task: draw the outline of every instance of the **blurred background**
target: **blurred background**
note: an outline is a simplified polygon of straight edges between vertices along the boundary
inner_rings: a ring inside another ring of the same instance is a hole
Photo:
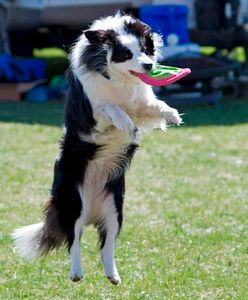
[[[119,9],[132,14],[150,25],[152,29],[163,36],[165,46],[162,51],[161,63],[168,65],[191,68],[192,74],[176,84],[156,90],[161,98],[165,97],[169,103],[174,105],[207,103],[216,104],[225,96],[230,95],[237,98],[248,96],[248,65],[247,61],[248,49],[248,0],[171,0],[157,1],[147,0],[119,1],[51,0],[0,0],[0,100],[43,102],[53,99],[63,99],[67,90],[67,86],[64,75],[68,63],[67,58],[68,51],[77,37],[88,24],[95,19],[113,13]]]
[[[0,0],[0,213],[1,217],[0,236],[0,299],[131,299],[210,299],[248,299],[248,220],[247,216],[248,206],[248,138],[248,0],[166,0],[162,1],[80,0]],[[121,234],[117,255],[118,263],[123,282],[118,288],[108,288],[102,274],[96,242],[96,232],[92,227],[86,230],[82,245],[83,261],[86,272],[83,284],[72,285],[67,278],[69,269],[67,251],[59,251],[44,259],[28,264],[14,254],[10,235],[15,227],[40,222],[43,204],[49,197],[54,159],[58,152],[58,141],[62,131],[64,104],[67,87],[64,73],[68,65],[68,52],[75,39],[92,20],[113,13],[118,9],[131,13],[150,25],[154,30],[162,35],[164,40],[161,64],[191,68],[192,73],[175,84],[154,90],[160,97],[183,113],[183,126],[170,128],[167,133],[155,131],[141,139],[141,147],[127,175],[126,220]]]

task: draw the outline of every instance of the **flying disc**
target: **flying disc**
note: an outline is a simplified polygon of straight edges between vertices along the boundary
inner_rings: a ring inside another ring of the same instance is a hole
[[[156,65],[156,67],[150,71],[146,73],[139,73],[137,74],[140,79],[144,82],[149,85],[156,86],[163,86],[171,84],[179,80],[192,72],[189,68],[181,68],[169,66],[160,65]]]

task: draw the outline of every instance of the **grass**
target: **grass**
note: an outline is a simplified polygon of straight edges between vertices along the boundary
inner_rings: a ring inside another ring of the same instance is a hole
[[[15,227],[40,222],[43,204],[49,195],[54,159],[58,151],[58,142],[62,129],[63,104],[54,102],[43,104],[19,103],[0,103],[0,205],[1,209],[0,258],[1,273],[0,278],[0,299],[8,300],[19,299],[159,299],[248,299],[247,283],[248,279],[248,191],[247,187],[248,162],[247,158],[248,148],[248,101],[236,101],[223,102],[220,107],[200,107],[182,108],[181,112],[186,110],[185,125],[179,128],[171,128],[166,135],[158,131],[145,135],[141,143],[141,147],[127,176],[127,189],[124,226],[119,239],[116,254],[118,267],[123,283],[119,286],[112,286],[104,277],[99,258],[96,231],[90,227],[86,230],[82,243],[82,252],[85,277],[82,282],[74,284],[68,279],[69,265],[68,254],[63,249],[33,263],[27,263],[13,254],[10,233]]]

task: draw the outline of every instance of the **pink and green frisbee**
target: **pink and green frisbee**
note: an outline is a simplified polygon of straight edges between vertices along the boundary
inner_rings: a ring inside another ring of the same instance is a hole
[[[140,80],[149,85],[156,86],[163,86],[171,84],[177,81],[191,73],[191,70],[188,68],[182,68],[167,66],[160,65],[156,65],[156,67],[150,71],[146,73],[136,73]]]

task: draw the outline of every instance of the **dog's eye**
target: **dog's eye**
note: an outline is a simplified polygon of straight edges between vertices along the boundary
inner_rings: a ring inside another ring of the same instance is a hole
[[[144,53],[149,56],[150,54],[151,56],[151,53],[147,47],[143,46],[141,46],[141,52]]]
[[[127,60],[132,59],[133,55],[130,50],[126,50],[124,54],[123,53],[123,57]]]
[[[124,62],[128,60],[132,59],[133,55],[131,51],[125,47],[119,45],[114,49],[112,57],[112,61],[113,61],[117,63]]]

